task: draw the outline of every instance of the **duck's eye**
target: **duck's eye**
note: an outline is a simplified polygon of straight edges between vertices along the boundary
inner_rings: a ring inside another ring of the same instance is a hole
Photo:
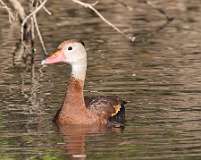
[[[68,46],[68,50],[72,50],[72,49],[71,45],[69,48]]]

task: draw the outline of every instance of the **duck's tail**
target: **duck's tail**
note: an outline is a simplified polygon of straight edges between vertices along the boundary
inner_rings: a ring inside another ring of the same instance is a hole
[[[125,119],[125,104],[128,102],[124,101],[121,101],[121,104],[118,106],[120,106],[118,110],[117,114],[113,115],[115,116],[110,117],[109,122],[109,124],[110,126],[119,128],[120,127],[124,127]]]

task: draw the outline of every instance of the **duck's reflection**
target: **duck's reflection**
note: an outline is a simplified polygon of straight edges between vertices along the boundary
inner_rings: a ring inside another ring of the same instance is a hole
[[[103,134],[107,132],[121,132],[122,130],[122,128],[109,128],[105,127],[89,126],[84,126],[70,125],[67,125],[63,126],[58,126],[58,128],[63,137],[65,145],[65,149],[72,160],[84,160],[87,158],[86,147],[86,137],[89,136],[96,136],[99,134]]]

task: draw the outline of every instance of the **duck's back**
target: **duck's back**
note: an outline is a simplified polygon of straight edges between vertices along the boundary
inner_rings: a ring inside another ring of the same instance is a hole
[[[119,99],[119,97],[116,97],[98,96],[96,97],[84,97],[86,106],[91,112],[93,112],[99,116],[103,118],[108,119],[109,125],[112,125],[116,127],[121,126],[123,126],[125,119],[125,106],[126,102]]]

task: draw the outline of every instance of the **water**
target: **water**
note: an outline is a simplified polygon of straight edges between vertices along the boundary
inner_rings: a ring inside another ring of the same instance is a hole
[[[70,72],[70,67],[62,64],[52,65],[41,69],[40,62],[42,58],[40,44],[37,44],[37,54],[35,61],[34,73],[13,67],[12,53],[18,40],[18,35],[14,26],[10,26],[7,21],[7,15],[2,8],[0,12],[0,26],[1,30],[0,39],[0,96],[0,160],[18,160],[25,159],[38,160],[90,159],[88,160],[101,159],[129,160],[138,159],[173,159],[190,160],[201,159],[201,99],[201,67],[200,63],[201,53],[201,22],[200,15],[201,11],[200,0],[181,0],[171,1],[153,0],[155,6],[164,10],[169,17],[174,17],[173,21],[166,25],[166,17],[157,10],[139,1],[128,0],[124,2],[134,9],[131,11],[122,4],[110,0],[99,3],[97,7],[102,14],[127,33],[136,35],[137,41],[133,44],[105,24],[90,11],[67,1],[54,1],[48,2],[47,6],[55,15],[47,16],[43,11],[39,14],[40,26],[48,51],[52,52],[60,42],[66,39],[77,38],[84,40],[88,51],[88,68],[85,89],[85,95],[117,95],[130,102],[126,105],[126,125],[124,130],[111,129],[105,130],[99,130],[92,128],[67,127],[58,129],[51,120],[63,101],[66,83]]]

